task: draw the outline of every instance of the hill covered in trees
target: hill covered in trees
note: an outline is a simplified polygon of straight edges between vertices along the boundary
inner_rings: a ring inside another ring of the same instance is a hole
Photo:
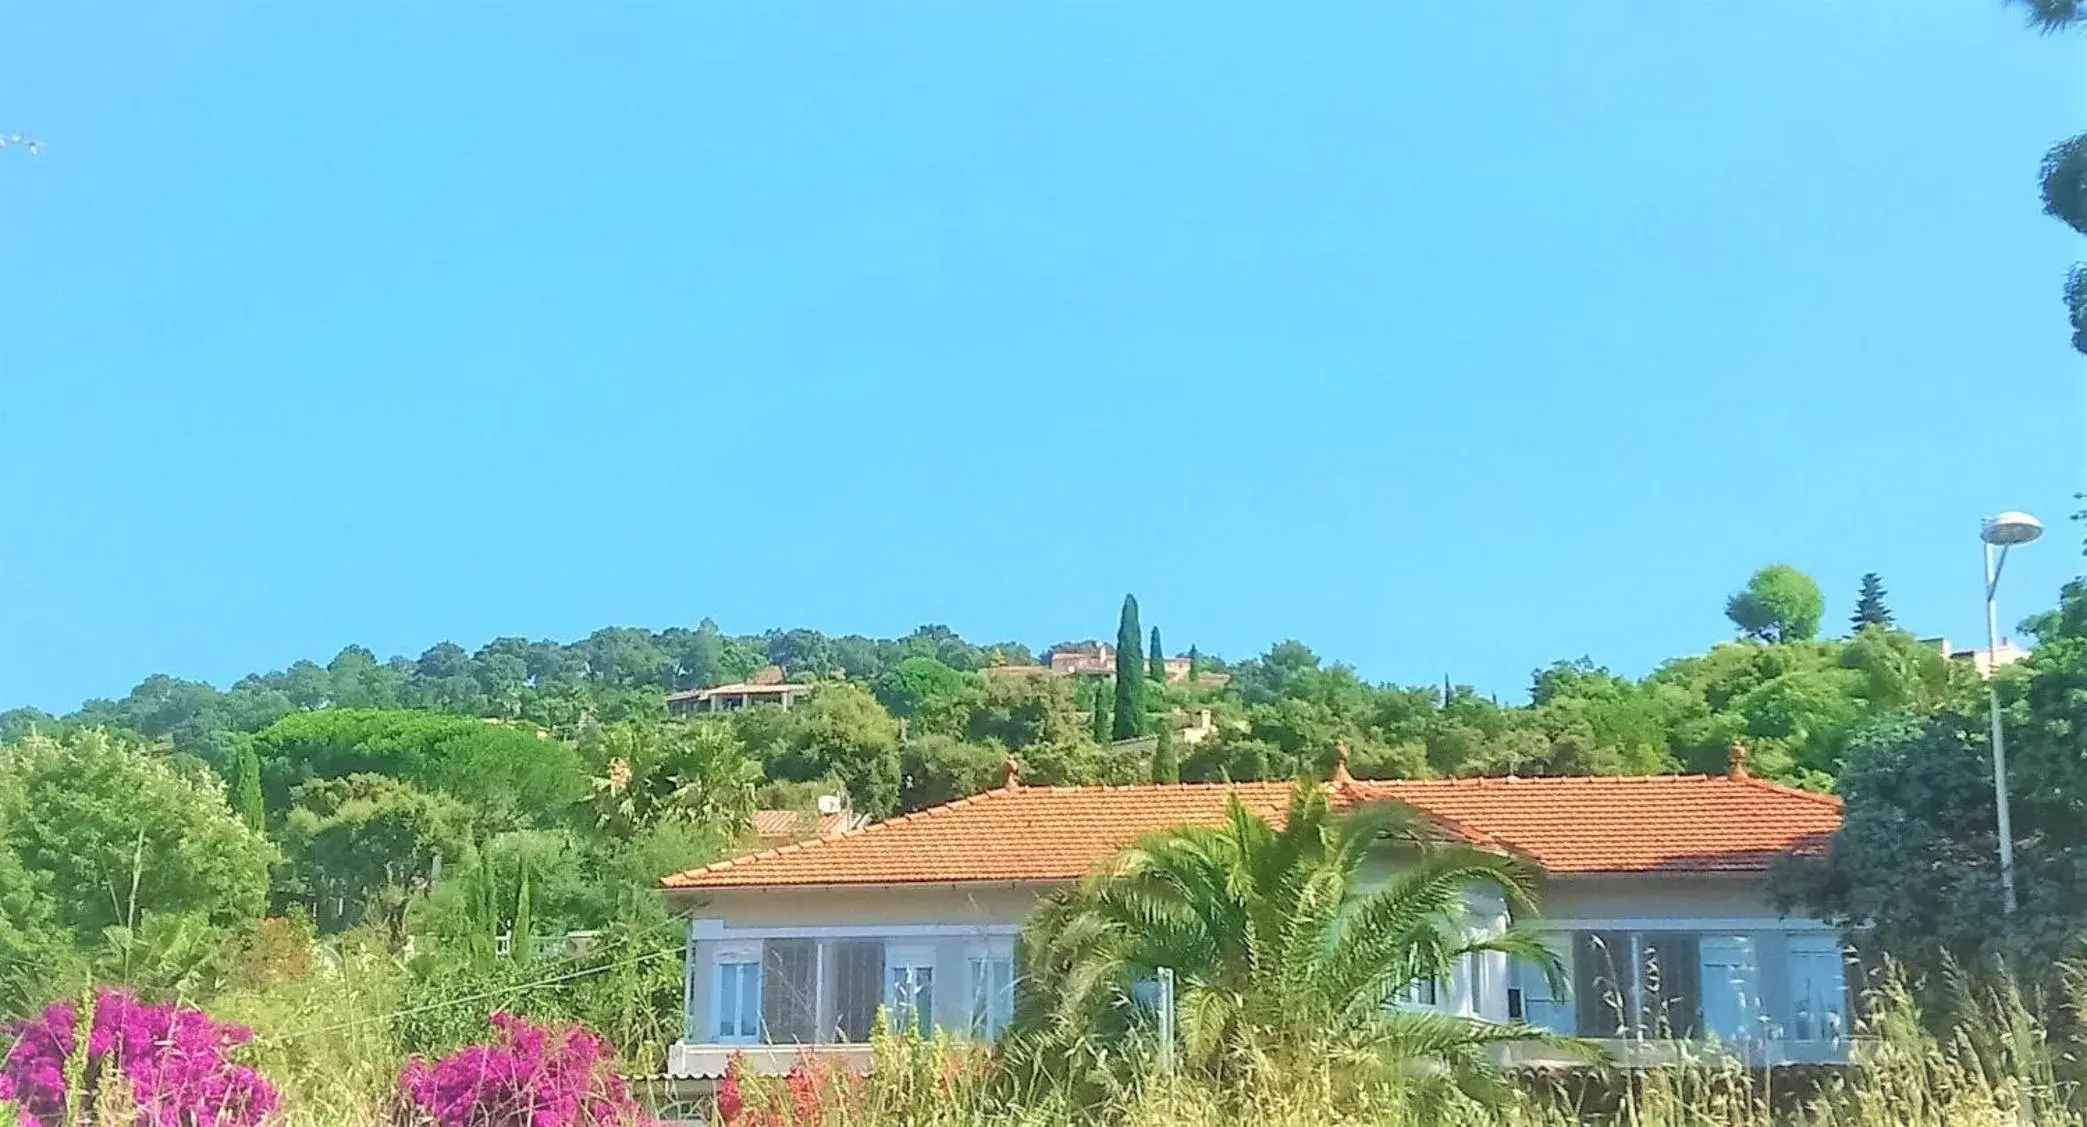
[[[1583,656],[1534,670],[1526,700],[1503,703],[1460,685],[1373,685],[1293,639],[1236,663],[1196,653],[1195,666],[1223,684],[1164,680],[1154,624],[1149,655],[1134,599],[1119,620],[1115,676],[988,676],[990,668],[1033,665],[1049,654],[1015,642],[977,644],[932,624],[900,638],[834,637],[806,628],[727,636],[709,619],[693,628],[603,628],[573,643],[502,636],[472,651],[444,641],[409,659],[348,645],[330,659],[247,676],[227,688],[155,673],[119,699],[92,699],[62,718],[24,707],[0,713],[0,742],[95,727],[202,764],[230,779],[244,754],[278,748],[284,735],[348,722],[329,713],[407,710],[498,721],[577,745],[606,725],[666,721],[668,693],[744,680],[770,665],[816,688],[801,715],[736,717],[728,726],[769,781],[843,781],[861,809],[878,814],[962,793],[996,777],[1010,753],[1039,781],[1108,782],[1150,777],[1152,746],[1131,739],[1175,732],[1199,709],[1212,712],[1215,733],[1191,747],[1172,746],[1183,779],[1284,777],[1324,772],[1344,742],[1360,775],[1406,776],[1502,773],[1636,774],[1721,769],[1734,740],[1749,744],[1756,774],[1830,790],[1851,728],[1879,710],[1938,707],[1975,683],[1965,671],[1891,626],[1879,580],[1867,575],[1850,637],[1818,638],[1823,602],[1808,576],[1766,567],[1726,608],[1744,640],[1671,660],[1643,679],[1621,678]]]
[[[574,643],[501,637],[472,652],[450,642],[384,661],[359,646],[219,687],[160,674],[60,718],[22,708],[0,715],[0,1017],[112,978],[152,995],[223,999],[225,1008],[285,1004],[279,965],[319,936],[346,966],[378,967],[378,1004],[415,1016],[391,1031],[404,1051],[441,1052],[476,1031],[446,999],[495,994],[517,1013],[587,1020],[643,1066],[678,1034],[678,941],[653,888],[659,876],[750,847],[756,809],[811,810],[820,794],[846,793],[856,812],[880,817],[998,786],[1013,758],[1028,781],[1068,784],[1325,776],[1344,745],[1358,776],[1724,771],[1732,743],[1745,742],[1756,774],[1820,790],[1876,775],[1915,735],[1938,746],[1981,730],[1974,672],[1890,625],[1881,583],[1870,581],[1848,636],[1822,639],[1823,599],[1805,576],[1768,568],[1728,606],[1739,637],[1629,679],[1581,657],[1534,670],[1526,699],[1502,703],[1462,686],[1373,684],[1295,640],[1233,662],[1201,654],[1169,664],[1157,624],[1126,598],[1112,662],[1094,645],[976,644],[933,625],[899,638],[832,637],[804,629],[731,637],[707,621],[693,628],[605,628]],[[809,688],[790,706],[670,717],[670,693],[744,680],[774,665]],[[1884,832],[1873,850],[1843,854],[1800,895],[1838,913],[1918,848]],[[1976,820],[1976,747],[1908,761],[1966,765],[1960,805]],[[2051,638],[2073,639],[2078,598],[2038,620]],[[2071,677],[2073,647],[2057,646],[2042,685]],[[1049,653],[1078,645],[1080,673],[1051,672]],[[556,936],[590,934],[585,948],[564,949]]]

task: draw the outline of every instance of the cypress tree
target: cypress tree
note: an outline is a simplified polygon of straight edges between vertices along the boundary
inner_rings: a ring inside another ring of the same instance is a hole
[[[260,766],[257,753],[250,747],[245,747],[237,755],[229,788],[229,797],[233,811],[243,823],[256,832],[263,832],[265,825],[265,806],[261,789]]]
[[[1105,746],[1112,742],[1113,736],[1111,721],[1110,698],[1110,689],[1107,682],[1098,678],[1093,683],[1092,718],[1092,734],[1096,743]]]
[[[1875,626],[1889,629],[1894,625],[1893,615],[1884,601],[1885,592],[1879,574],[1873,572],[1862,575],[1857,607],[1851,618],[1851,632],[1858,633],[1866,627]]]
[[[1188,683],[1195,684],[1200,680],[1201,666],[1201,659],[1197,647],[1192,643],[1187,655],[1189,663],[1187,678]]]
[[[1154,783],[1167,784],[1178,783],[1180,779],[1180,765],[1175,748],[1171,721],[1162,722],[1159,730],[1152,765],[1152,778]]]
[[[530,873],[525,863],[521,870],[521,878],[510,942],[510,957],[518,961],[528,961],[533,956],[533,916]]]
[[[1159,629],[1155,626],[1150,631],[1150,638],[1147,656],[1148,661],[1147,674],[1152,681],[1164,684],[1166,680],[1164,653]]]
[[[1115,739],[1128,739],[1138,737],[1143,708],[1143,686],[1144,678],[1138,605],[1134,595],[1126,595],[1120,619],[1115,658],[1115,699],[1112,731]]]

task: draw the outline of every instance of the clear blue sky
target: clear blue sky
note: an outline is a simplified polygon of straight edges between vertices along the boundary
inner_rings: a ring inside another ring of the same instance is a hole
[[[1037,644],[1109,632],[1126,589],[1170,642],[1242,657],[1292,635],[1380,680],[1457,680],[1518,697],[1533,666],[1582,653],[1633,675],[1728,635],[1721,602],[1757,564],[1785,560],[1819,577],[1839,626],[1861,571],[1882,571],[1904,624],[1968,641],[1980,630],[1977,518],[2000,507],[2038,511],[2055,532],[2009,568],[2007,619],[2047,605],[2080,562],[2069,496],[2082,485],[2082,358],[2068,350],[2059,282],[2087,245],[2038,212],[2037,159],[2083,122],[2082,40],[2037,38],[1995,0],[1527,5],[950,3],[16,5],[6,23],[0,130],[38,134],[46,154],[0,153],[0,703],[67,709],[159,670],[219,682],[360,642],[386,654],[510,633],[572,638],[606,623],[899,634],[924,621]]]

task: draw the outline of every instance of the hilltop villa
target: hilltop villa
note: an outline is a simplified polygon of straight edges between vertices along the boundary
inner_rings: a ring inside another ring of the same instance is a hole
[[[1780,856],[1820,848],[1842,821],[1839,800],[1748,777],[1737,750],[1729,775],[1625,778],[1578,777],[1360,781],[1341,768],[1326,786],[1338,807],[1385,800],[1409,805],[1447,836],[1524,858],[1540,871],[1541,918],[1523,922],[1542,932],[1565,965],[1571,991],[1552,992],[1542,975],[1494,955],[1466,959],[1449,979],[1413,990],[1411,1004],[1495,1020],[1519,1019],[1561,1033],[1608,1039],[1624,1060],[1654,1056],[1664,1035],[1716,1040],[1755,1065],[1844,1059],[1849,1007],[1841,938],[1823,922],[1780,915],[1767,898],[1767,870]],[[1073,881],[1146,832],[1182,824],[1217,824],[1232,795],[1262,818],[1281,818],[1293,788],[1287,783],[1066,787],[1025,786],[1011,768],[1006,785],[983,794],[825,838],[793,844],[666,877],[662,886],[678,908],[689,912],[684,1040],[670,1052],[669,1073],[686,1081],[718,1076],[735,1050],[760,1070],[785,1070],[802,1045],[858,1056],[878,1006],[895,1019],[991,1039],[1008,1027],[1016,990],[1015,935],[1040,894]],[[1476,927],[1504,927],[1505,911],[1474,899]],[[1646,1027],[1655,1007],[1668,1016],[1660,1030]]]

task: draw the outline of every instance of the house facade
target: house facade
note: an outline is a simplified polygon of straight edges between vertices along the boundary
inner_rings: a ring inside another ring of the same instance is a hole
[[[1843,1060],[1851,1012],[1842,940],[1826,923],[1781,915],[1768,899],[1768,868],[1786,853],[1821,848],[1842,819],[1838,800],[1748,778],[1741,759],[1729,775],[1628,778],[1514,778],[1361,782],[1340,771],[1326,788],[1336,807],[1391,801],[1410,806],[1450,837],[1524,858],[1539,871],[1540,918],[1516,921],[1541,933],[1564,966],[1569,989],[1553,990],[1542,973],[1492,954],[1464,959],[1446,982],[1418,984],[1402,1003],[1491,1020],[1519,1019],[1556,1032],[1610,1041],[1621,1059],[1654,1058],[1681,1043],[1713,1040],[1754,1065]],[[690,912],[683,1042],[670,1051],[669,1073],[686,1080],[718,1076],[736,1051],[755,1068],[784,1071],[806,1045],[867,1060],[862,1045],[880,1006],[901,1026],[993,1039],[1008,1027],[1020,985],[1014,941],[1038,897],[1076,880],[1143,834],[1177,825],[1218,825],[1232,797],[1263,818],[1280,821],[1293,789],[1289,783],[1026,787],[1011,773],[1005,787],[827,839],[786,846],[667,877],[662,885],[677,907]],[[1494,930],[1510,923],[1499,904],[1473,900],[1470,926]]]
[[[812,692],[813,685],[787,682],[782,667],[770,666],[756,672],[748,681],[724,684],[705,689],[690,689],[669,694],[666,699],[667,712],[673,717],[736,711],[757,705],[774,705],[787,710]]]

